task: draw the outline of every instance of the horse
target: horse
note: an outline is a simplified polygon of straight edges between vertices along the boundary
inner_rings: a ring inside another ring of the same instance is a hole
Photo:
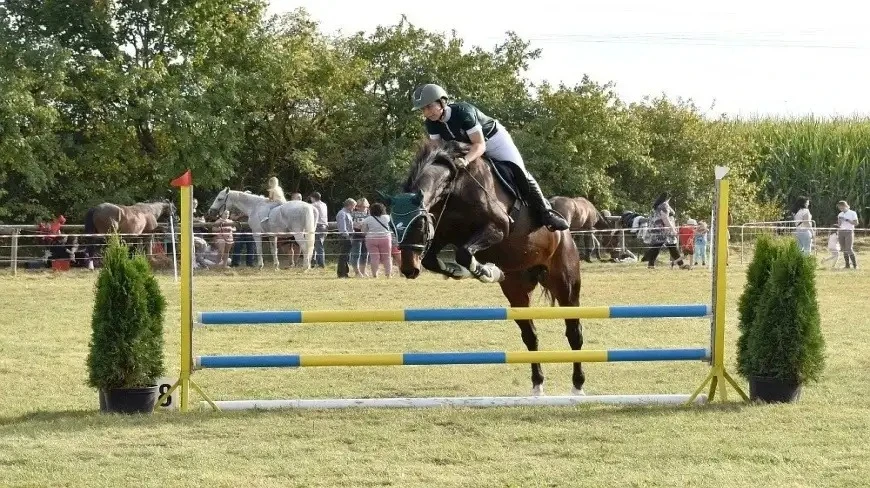
[[[159,226],[158,222],[161,218],[168,217],[174,214],[175,208],[173,204],[167,201],[161,202],[142,202],[127,206],[118,205],[106,202],[100,204],[87,210],[84,221],[84,234],[103,234],[118,233],[125,236],[149,234],[151,238]],[[87,256],[92,260],[95,256],[94,245],[96,237],[90,236],[87,239]],[[88,267],[94,266],[91,260]]]
[[[314,245],[316,222],[316,211],[313,205],[304,201],[292,200],[284,203],[272,202],[264,196],[225,188],[219,192],[208,211],[207,215],[213,218],[218,216],[225,210],[236,211],[246,216],[254,238],[258,259],[258,268],[264,268],[262,249],[262,233],[270,234],[273,261],[276,269],[279,268],[277,237],[274,233],[290,232],[301,249],[303,260],[302,266],[304,270],[310,269]]]
[[[405,278],[416,279],[422,268],[455,279],[473,277],[484,283],[497,283],[512,307],[529,307],[534,289],[540,284],[551,305],[578,306],[581,285],[578,252],[569,230],[552,232],[544,228],[527,206],[520,204],[510,187],[497,182],[493,172],[496,164],[479,157],[461,169],[454,162],[456,158],[466,155],[469,146],[458,141],[435,141],[425,142],[417,154],[400,194],[384,198],[391,207],[391,225],[396,235],[400,252],[400,271]],[[580,319],[565,319],[565,335],[572,350],[581,350],[583,340]],[[516,320],[525,346],[531,351],[538,351],[538,339],[533,320]],[[544,376],[540,363],[531,365],[532,395],[543,395]],[[573,363],[573,394],[582,395],[585,376],[581,363]],[[456,262],[445,262],[438,258],[438,253],[449,244],[456,248]]]
[[[588,200],[582,197],[576,197],[554,196],[549,199],[552,207],[568,221],[570,232],[582,232],[580,238],[583,245],[580,254],[585,261],[592,262],[591,256],[594,248],[599,261],[602,260],[601,252],[602,244],[596,237],[593,230],[600,230],[605,241],[603,247],[612,251],[616,248],[617,237],[612,223]]]

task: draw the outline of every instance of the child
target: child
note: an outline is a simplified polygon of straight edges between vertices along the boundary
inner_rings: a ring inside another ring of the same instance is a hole
[[[832,269],[836,269],[836,264],[838,260],[840,249],[840,245],[838,233],[836,224],[834,229],[829,236],[828,245],[828,250],[832,253],[829,257],[822,260],[820,264],[824,264],[828,261],[832,261]]]
[[[282,188],[277,178],[273,176],[268,179],[267,197],[270,202],[274,202],[272,208],[287,202]],[[266,217],[262,218],[260,222],[264,223],[269,220],[268,214]]]
[[[216,230],[214,242],[215,242],[215,247],[219,256],[218,266],[227,267],[229,264],[229,255],[233,245],[234,221],[230,219],[228,210],[225,210],[219,219],[215,222],[214,226]]]
[[[269,178],[268,183],[268,198],[270,201],[284,203],[287,201],[285,198],[283,190],[281,187],[277,178],[273,176]]]
[[[694,248],[695,228],[697,225],[697,221],[693,219],[688,219],[685,225],[681,226],[678,231],[680,250],[687,259],[688,264],[684,267],[690,270],[694,263]]]
[[[695,251],[696,251],[694,264],[698,264],[698,258],[700,258],[702,266],[706,266],[706,257],[707,243],[709,231],[708,227],[705,221],[700,221],[695,231]]]

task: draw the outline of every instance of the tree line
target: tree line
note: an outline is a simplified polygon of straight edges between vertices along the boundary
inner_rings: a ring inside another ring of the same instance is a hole
[[[808,194],[820,209],[845,197],[857,208],[867,206],[870,126],[867,120],[709,120],[693,102],[663,95],[628,104],[616,95],[613,84],[585,78],[575,85],[533,84],[523,75],[542,52],[510,31],[493,47],[466,46],[461,38],[419,28],[404,20],[367,32],[327,35],[304,10],[268,17],[264,0],[153,0],[144,2],[9,0],[0,6],[0,221],[28,223],[62,213],[76,223],[90,206],[105,201],[122,204],[172,197],[167,181],[191,167],[199,200],[207,203],[222,186],[264,193],[267,177],[278,176],[287,192],[319,191],[334,210],[343,199],[396,190],[424,136],[420,114],[410,111],[409,93],[420,83],[439,82],[458,100],[470,101],[508,127],[546,195],[586,196],[602,209],[647,211],[656,194],[667,190],[680,214],[702,217],[710,214],[714,165],[730,166],[735,220],[778,219],[796,195]],[[820,218],[832,218],[833,207]]]

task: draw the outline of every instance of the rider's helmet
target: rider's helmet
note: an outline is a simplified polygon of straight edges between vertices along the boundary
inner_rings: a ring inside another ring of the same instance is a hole
[[[446,91],[441,86],[434,84],[426,84],[416,88],[413,93],[412,98],[413,107],[415,110],[419,110],[430,104],[443,98],[444,99],[448,98]]]

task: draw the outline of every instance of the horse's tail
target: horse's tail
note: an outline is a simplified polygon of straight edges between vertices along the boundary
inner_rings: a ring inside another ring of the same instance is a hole
[[[317,217],[314,205],[307,205],[304,217],[304,231],[305,229],[304,239],[306,244],[303,259],[306,259],[303,263],[303,268],[308,269],[311,265],[314,252],[317,221]]]
[[[88,258],[92,260],[95,256],[94,250],[95,248],[94,244],[96,237],[91,234],[98,234],[97,230],[94,215],[97,209],[91,208],[86,211],[84,222],[84,234],[87,234],[84,238],[86,245],[85,247]]]

